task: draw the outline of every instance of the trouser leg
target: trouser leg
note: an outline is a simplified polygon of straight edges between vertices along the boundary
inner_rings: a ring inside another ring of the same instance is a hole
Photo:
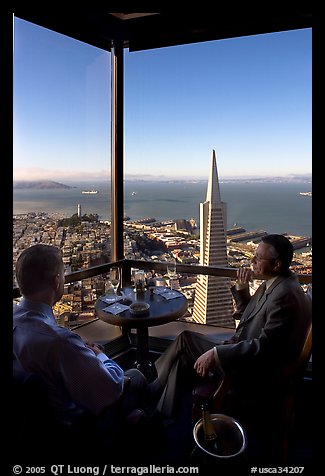
[[[157,407],[165,416],[170,417],[173,415],[177,401],[177,397],[180,392],[180,388],[185,382],[189,385],[193,384],[197,375],[193,368],[194,364],[198,357],[211,348],[216,344],[207,339],[201,334],[188,331],[184,331],[179,335],[175,341],[171,343],[162,356],[155,362],[157,370],[159,382],[164,388],[163,392]]]
[[[180,368],[186,372],[193,373],[194,375],[194,364],[198,357],[208,350],[214,347],[215,343],[211,342],[201,334],[189,331],[183,331],[169,346],[163,354],[159,357],[155,363],[159,381],[163,387],[169,378],[172,370],[177,364],[177,368]]]
[[[121,410],[124,415],[128,415],[133,409],[138,408],[143,408],[143,399],[145,390],[148,384],[146,377],[137,369],[132,368],[124,372],[126,376],[130,377],[130,381],[124,390],[119,403]]]
[[[107,447],[117,441],[120,436],[120,432],[123,431],[125,423],[125,419],[135,408],[143,409],[143,396],[148,383],[146,378],[138,369],[130,369],[124,372],[126,376],[130,377],[130,382],[124,388],[123,393],[119,400],[113,405],[104,411],[96,420],[96,433],[103,446]]]

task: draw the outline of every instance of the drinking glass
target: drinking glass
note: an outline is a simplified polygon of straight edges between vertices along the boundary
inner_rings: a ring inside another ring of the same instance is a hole
[[[117,296],[117,290],[119,286],[120,282],[120,271],[118,267],[112,267],[110,270],[110,281],[114,291],[114,297],[115,297],[113,306],[117,305],[116,304]]]
[[[131,284],[133,287],[134,293],[136,290],[136,275],[139,270],[138,268],[131,268]]]
[[[153,296],[154,292],[155,283],[154,276],[154,272],[153,269],[150,273],[150,271],[146,273],[147,286],[149,290],[150,294],[150,296]]]
[[[168,261],[170,261],[167,266],[167,272],[169,279],[170,284],[170,288],[173,289],[173,282],[176,278],[176,260],[172,258]]]
[[[135,275],[135,291],[141,293],[145,291],[146,285],[146,280],[144,270],[137,270],[136,274]]]

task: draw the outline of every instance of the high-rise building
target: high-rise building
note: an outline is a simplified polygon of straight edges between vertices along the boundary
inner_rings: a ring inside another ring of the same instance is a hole
[[[81,206],[82,205],[78,204],[77,211],[78,217],[81,218]]]
[[[212,156],[210,173],[207,190],[206,201],[200,204],[200,264],[210,266],[228,266],[226,229],[227,218],[226,203],[221,201],[220,189],[216,161],[216,155],[213,149]],[[229,278],[204,275],[198,275],[195,293],[194,306],[192,318],[195,322],[221,326],[234,328],[235,324],[232,315],[234,310]]]

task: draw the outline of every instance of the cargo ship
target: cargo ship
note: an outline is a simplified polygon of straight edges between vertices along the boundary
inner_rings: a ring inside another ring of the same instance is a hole
[[[98,190],[86,190],[82,191],[82,194],[97,194],[99,193]]]

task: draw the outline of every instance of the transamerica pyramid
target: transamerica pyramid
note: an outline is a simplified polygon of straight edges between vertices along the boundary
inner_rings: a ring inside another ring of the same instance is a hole
[[[217,169],[215,149],[213,150],[212,156],[210,173],[207,190],[206,201],[200,204],[200,265],[217,266],[228,266],[227,251],[226,226],[227,220],[226,203],[221,201],[220,189]],[[203,275],[198,275],[195,293],[193,316],[195,322],[234,328],[235,324],[232,314],[234,312],[232,295],[230,289],[230,279],[225,277],[219,277]]]

